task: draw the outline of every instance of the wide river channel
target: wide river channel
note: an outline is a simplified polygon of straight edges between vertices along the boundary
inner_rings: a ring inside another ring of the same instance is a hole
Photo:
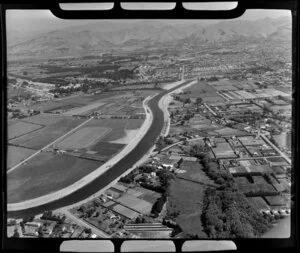
[[[67,196],[52,202],[39,206],[23,210],[16,211],[12,211],[7,213],[7,217],[18,218],[22,218],[28,215],[35,215],[47,210],[53,210],[58,208],[76,203],[87,198],[98,191],[103,188],[130,168],[145,155],[145,154],[154,144],[157,138],[160,134],[164,124],[164,116],[163,111],[159,108],[158,103],[161,98],[168,93],[172,92],[180,87],[184,86],[192,80],[189,80],[169,90],[163,91],[159,94],[150,100],[149,99],[148,105],[151,110],[153,114],[153,120],[151,125],[149,129],[145,135],[142,139],[130,153],[125,156],[117,163],[112,167],[100,176],[90,183],[71,194]]]

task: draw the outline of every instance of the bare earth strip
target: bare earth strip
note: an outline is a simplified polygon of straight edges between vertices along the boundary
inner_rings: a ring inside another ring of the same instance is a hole
[[[7,173],[9,173],[14,170],[22,164],[23,164],[29,160],[30,159],[34,157],[38,154],[44,150],[48,148],[54,144],[58,141],[62,139],[74,131],[75,131],[85,124],[92,120],[94,118],[92,117],[90,118],[71,130],[70,131],[59,138],[55,140],[41,149],[36,152],[30,156],[25,159],[21,162],[16,165],[8,170]]]
[[[26,209],[33,207],[42,205],[51,202],[69,195],[79,189],[91,182],[102,174],[122,159],[126,155],[131,152],[134,148],[147,132],[151,125],[153,118],[152,112],[148,107],[147,103],[151,97],[149,96],[143,101],[143,105],[146,114],[146,118],[138,133],[135,137],[121,152],[94,171],[73,184],[65,188],[55,192],[40,197],[25,201],[17,203],[12,203],[7,205],[7,211],[16,211]]]

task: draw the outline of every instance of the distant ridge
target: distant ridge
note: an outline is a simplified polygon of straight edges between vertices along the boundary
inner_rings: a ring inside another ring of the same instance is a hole
[[[48,56],[74,55],[74,56],[92,52],[121,47],[123,48],[130,47],[143,47],[151,45],[157,45],[166,43],[175,45],[179,45],[183,43],[190,45],[197,43],[212,43],[227,42],[254,38],[261,39],[266,39],[279,40],[291,38],[291,19],[288,17],[281,17],[276,19],[268,18],[253,21],[245,20],[238,20],[224,21],[205,26],[192,24],[173,25],[161,23],[160,21],[122,22],[97,22],[55,30],[48,32],[24,36],[19,36],[17,40],[12,33],[8,33],[7,39],[8,45],[8,56],[18,56],[31,57]]]

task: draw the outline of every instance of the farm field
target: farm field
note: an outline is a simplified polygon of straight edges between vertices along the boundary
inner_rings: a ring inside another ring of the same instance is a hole
[[[185,170],[186,172],[182,174],[179,174],[178,177],[181,178],[194,181],[197,182],[209,184],[214,184],[214,182],[208,177],[204,171],[202,171],[202,167],[198,161],[195,162],[191,161],[183,161],[180,167],[181,170]]]
[[[34,124],[21,121],[15,121],[11,122],[8,122],[8,140],[15,138],[19,136],[24,135],[28,133],[33,132],[43,127],[43,125]]]
[[[10,141],[11,144],[33,149],[37,149],[37,150],[42,148],[53,141],[85,121],[85,119],[77,119],[69,117],[68,118],[64,118],[60,120],[41,129],[20,137],[14,139]]]
[[[285,203],[284,199],[280,196],[268,196],[264,197],[264,198],[270,206],[284,206],[285,204]]]
[[[101,102],[111,99],[113,100],[121,98],[128,98],[133,96],[132,93],[122,92],[118,91],[120,92],[112,92],[93,95],[80,94],[75,96],[61,98],[31,105],[28,109],[39,110],[44,112],[48,112],[56,109],[65,107],[69,109],[72,109],[72,107],[80,107],[84,106],[89,105],[92,103]]]
[[[83,127],[72,134],[68,136],[61,141],[59,142],[54,144],[53,146],[58,148],[61,149],[77,149],[86,148],[92,145],[96,142],[102,139],[105,135],[111,131],[111,129],[106,127]]]
[[[249,183],[243,183],[237,182],[239,190],[240,191],[243,193],[255,193],[264,192],[271,193],[275,193],[277,192],[274,187],[270,184],[266,183],[255,183],[257,184]]]
[[[126,132],[125,136],[122,137],[116,140],[112,141],[109,142],[111,143],[126,144],[127,144],[134,138],[138,131],[138,129],[134,130],[135,129],[131,130],[127,130],[126,128],[125,132]]]
[[[29,108],[29,109],[38,110],[43,112],[47,112],[53,110],[54,110],[59,107],[63,107],[69,104],[64,103],[63,100],[58,100],[60,101],[55,100],[51,100],[49,101],[43,102],[31,105]],[[77,106],[81,106],[82,105],[77,103],[79,102],[76,103]]]
[[[248,135],[249,133],[245,131],[238,130],[233,128],[228,127],[224,127],[226,128],[223,128],[215,130],[214,131],[220,135],[227,135],[231,136],[229,135],[239,136]]]
[[[114,155],[122,149],[125,145],[123,144],[112,143],[106,142],[99,142],[91,147],[90,148],[91,150],[96,151],[98,156],[102,156],[103,158],[105,157],[107,161],[111,156],[113,156]]]
[[[150,213],[152,206],[152,204],[148,202],[141,199],[135,197],[129,194],[125,193],[119,198],[115,201],[126,207],[128,207],[140,213],[146,214]]]
[[[69,111],[65,113],[63,114],[69,116],[74,115],[85,115],[98,108],[105,104],[106,103],[101,102],[98,102],[91,104],[77,108],[69,110]]]
[[[161,197],[161,194],[158,193],[144,188],[138,188],[138,191],[143,193],[139,196],[137,197],[148,202],[152,204],[152,205],[156,202],[159,197]]]
[[[132,137],[132,133],[130,136],[125,135],[129,132],[136,132],[143,122],[143,120],[139,119],[93,119],[75,132],[69,135],[59,142],[54,144],[53,147],[67,150],[78,149],[80,153],[76,154],[76,156],[79,156],[99,160],[106,161],[121,150],[129,141],[129,137]],[[90,153],[81,153],[87,151]]]
[[[119,204],[115,205],[112,209],[114,211],[120,214],[125,217],[130,219],[134,219],[138,217],[139,215],[140,214],[126,207]]]
[[[76,105],[72,104],[70,105],[63,105],[53,108],[51,110],[47,111],[44,112],[48,113],[54,113],[58,114],[63,113],[70,110],[75,108],[80,107],[80,105]]]
[[[249,197],[247,198],[250,203],[252,203],[257,210],[266,209],[268,208],[268,206],[264,199],[261,197]]]
[[[224,102],[224,99],[221,97],[216,93],[216,89],[209,85],[205,82],[199,81],[201,82],[198,82],[185,89],[184,88],[184,92],[189,92],[188,97],[193,98],[203,98],[203,101],[206,102]]]
[[[171,184],[169,188],[169,192],[170,194],[167,203],[167,213],[169,214],[178,213],[176,220],[177,223],[183,231],[183,232],[187,234],[191,234],[191,230],[198,235],[203,237],[203,229],[200,218],[201,214],[203,198],[205,188],[201,185],[197,183],[193,183],[188,181],[176,178],[175,180],[171,181]],[[193,218],[193,222],[187,222],[189,216],[194,217],[198,217],[198,219]]]
[[[36,156],[26,164],[19,167],[7,175],[7,199],[8,203],[14,203],[38,197],[61,189],[68,186],[77,181],[97,168],[103,163],[91,160],[83,159],[72,156],[60,154],[61,155],[54,155],[53,153],[45,152]]]
[[[53,114],[41,114],[33,116],[24,119],[21,121],[36,124],[38,124],[46,126],[53,124],[55,124],[65,118],[66,118],[65,116]]]
[[[31,155],[36,152],[35,150],[24,148],[8,145],[7,150],[7,170],[21,162],[23,160]]]
[[[121,138],[125,136],[125,129],[126,129],[130,130],[139,128],[142,125],[143,121],[142,119],[103,119],[99,120],[93,119],[84,126],[87,127],[104,127],[113,129],[100,141],[104,142],[108,142],[116,140]]]

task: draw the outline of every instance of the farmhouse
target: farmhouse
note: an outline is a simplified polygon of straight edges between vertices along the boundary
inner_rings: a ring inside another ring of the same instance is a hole
[[[25,233],[23,234],[33,236],[38,236],[38,229],[40,228],[41,224],[42,223],[36,222],[27,222],[25,225]]]

